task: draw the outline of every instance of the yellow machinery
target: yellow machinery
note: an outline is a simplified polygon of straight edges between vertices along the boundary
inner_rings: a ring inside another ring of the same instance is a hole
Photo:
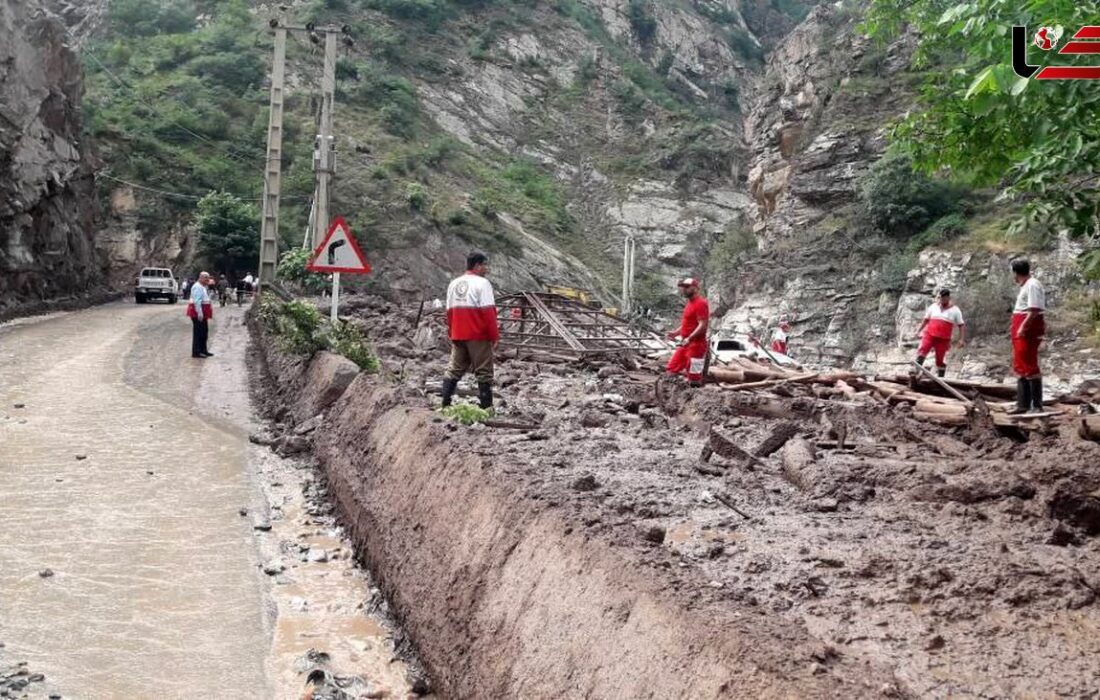
[[[561,286],[547,285],[547,291],[549,292],[583,304],[587,306],[591,306],[593,302],[592,297],[592,293],[587,290],[576,288]]]

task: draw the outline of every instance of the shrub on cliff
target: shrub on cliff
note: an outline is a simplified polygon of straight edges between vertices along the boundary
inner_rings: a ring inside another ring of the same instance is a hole
[[[861,197],[873,227],[886,234],[898,238],[909,238],[923,231],[933,222],[940,218],[958,211],[962,197],[962,191],[958,188],[914,170],[911,159],[907,155],[891,154],[879,159],[862,182]]]

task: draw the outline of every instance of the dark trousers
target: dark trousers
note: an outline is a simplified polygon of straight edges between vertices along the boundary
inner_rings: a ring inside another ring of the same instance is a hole
[[[192,357],[208,354],[207,346],[208,332],[208,321],[192,318],[193,329],[192,342]]]

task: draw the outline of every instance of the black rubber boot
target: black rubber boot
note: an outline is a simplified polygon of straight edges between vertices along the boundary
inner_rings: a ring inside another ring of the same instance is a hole
[[[458,380],[448,378],[444,378],[442,385],[442,407],[447,407],[451,405],[458,386]]]
[[[941,367],[937,367],[937,376],[943,378],[946,376],[946,366],[939,366]]]
[[[1040,413],[1044,411],[1043,398],[1043,384],[1041,376],[1030,380],[1030,395],[1032,412]]]
[[[1018,378],[1017,385],[1017,405],[1005,412],[1010,415],[1020,415],[1029,412],[1031,405],[1031,385],[1029,380],[1022,378]]]
[[[479,383],[478,388],[479,406],[483,409],[490,409],[493,404],[493,394],[492,385],[489,383]]]

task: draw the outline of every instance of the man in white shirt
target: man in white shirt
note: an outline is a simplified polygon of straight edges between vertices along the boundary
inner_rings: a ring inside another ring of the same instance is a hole
[[[1020,287],[1015,304],[1011,326],[1011,334],[1013,353],[1013,369],[1018,378],[1017,385],[1017,406],[1009,410],[1009,414],[1020,414],[1043,411],[1043,386],[1038,360],[1038,351],[1045,334],[1045,292],[1042,286],[1031,274],[1029,260],[1015,260],[1011,265],[1016,284]]]
[[[917,333],[921,340],[916,359],[916,363],[923,366],[925,359],[930,351],[934,351],[938,377],[946,376],[946,354],[950,348],[955,329],[959,328],[959,339],[955,347],[965,347],[965,323],[960,309],[952,303],[950,290],[944,289],[939,292],[938,301],[928,307]]]
[[[209,328],[208,321],[213,315],[212,302],[208,288],[208,284],[212,279],[206,271],[200,273],[198,280],[191,287],[187,313],[193,324],[192,349],[192,358],[204,358],[214,356],[207,349],[208,332]]]

